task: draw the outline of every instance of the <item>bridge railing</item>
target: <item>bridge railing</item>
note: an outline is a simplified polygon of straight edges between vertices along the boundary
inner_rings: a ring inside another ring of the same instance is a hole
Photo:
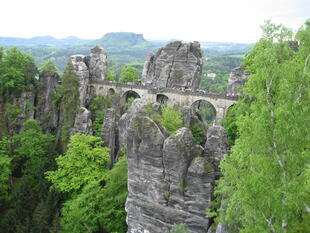
[[[112,86],[116,88],[121,87],[133,89],[142,89],[147,90],[155,94],[173,93],[182,95],[193,96],[209,97],[210,98],[221,99],[234,100],[234,101],[238,100],[238,96],[228,96],[225,94],[205,93],[204,91],[200,91],[182,90],[174,88],[167,88],[155,87],[152,85],[148,85],[136,83],[123,83],[111,81],[101,80],[103,81],[93,81],[88,85],[97,85]]]

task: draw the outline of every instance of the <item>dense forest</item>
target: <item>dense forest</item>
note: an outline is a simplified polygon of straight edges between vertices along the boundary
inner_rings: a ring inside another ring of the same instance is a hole
[[[0,229],[0,233],[98,233],[127,232],[125,204],[127,193],[127,148],[120,148],[116,159],[112,158],[101,137],[101,128],[106,111],[116,101],[117,97],[97,96],[91,99],[87,105],[93,114],[92,135],[81,134],[72,132],[75,116],[86,111],[80,107],[78,78],[67,56],[89,50],[85,43],[75,38],[70,38],[62,42],[67,46],[75,41],[77,47],[41,47],[37,45],[19,48],[0,48]],[[239,101],[228,112],[227,116],[221,123],[226,128],[231,153],[222,160],[220,165],[222,176],[218,182],[212,207],[206,210],[206,215],[230,233],[245,232],[251,233],[270,232],[305,233],[310,231],[310,164],[310,20],[303,27],[295,34],[282,25],[277,25],[267,22],[263,27],[263,37],[247,53],[248,47],[240,44],[239,50],[228,45],[227,50],[215,46],[205,50],[205,63],[200,87],[210,92],[225,93],[229,74],[232,68],[242,65],[250,75]],[[100,40],[86,42],[93,45],[102,43],[107,49],[111,57],[108,68],[107,79],[123,82],[139,82],[143,60],[148,52],[157,48],[153,43],[146,41],[140,36],[129,34],[110,34]],[[149,104],[146,112],[172,135],[183,126],[181,111],[163,106],[161,114],[155,113]],[[44,80],[47,76],[52,78],[56,91],[51,97],[49,106],[43,105]],[[200,125],[196,125],[190,129],[197,145],[202,144],[205,133]],[[178,224],[170,232],[183,233],[188,232],[186,225]],[[129,98],[122,112],[126,112],[133,100]],[[123,39],[124,36],[132,38],[126,44]],[[208,73],[216,73],[215,77],[209,78]],[[46,114],[46,109],[58,115]],[[52,43],[56,43],[52,38],[46,38]]]

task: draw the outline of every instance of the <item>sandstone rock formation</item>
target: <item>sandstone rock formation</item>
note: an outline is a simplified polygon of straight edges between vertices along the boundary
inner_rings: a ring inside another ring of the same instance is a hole
[[[107,55],[104,49],[98,45],[91,49],[91,53],[90,55],[85,57],[85,61],[89,69],[89,74],[92,81],[97,81],[104,80],[107,70]]]
[[[203,148],[196,144],[189,128],[181,128],[173,136],[168,136],[164,129],[148,116],[145,110],[145,103],[141,100],[137,99],[133,103],[128,113],[123,116],[119,126],[120,132],[126,132],[126,135],[119,136],[123,142],[127,147],[128,163],[128,190],[129,192],[126,204],[128,233],[159,233],[166,232],[176,223],[186,223],[191,232],[200,233],[206,233],[210,227],[211,223],[210,219],[205,216],[205,210],[211,201],[215,178],[217,174],[214,161],[216,159],[209,156],[214,155],[220,158],[220,152],[206,143],[209,152],[207,157]],[[213,140],[216,135],[223,136],[215,130],[222,132],[222,128],[214,128],[208,139]],[[222,147],[221,151],[226,151]]]
[[[245,83],[249,76],[250,75],[245,72],[245,68],[240,67],[233,69],[232,72],[231,72],[228,80],[227,95],[228,96],[238,96],[241,94],[240,90],[244,87]]]
[[[39,79],[39,83],[40,87],[37,96],[37,107],[36,118],[40,123],[42,127],[45,132],[55,134],[58,129],[59,119],[59,110],[53,102],[53,99],[56,92],[56,88],[59,84],[60,78],[58,74],[54,72],[49,72],[43,71],[40,75]]]
[[[78,77],[79,86],[80,102],[80,106],[82,110],[82,113],[78,113],[75,119],[75,123],[73,128],[71,131],[71,135],[78,132],[86,134],[91,134],[92,131],[91,126],[92,123],[91,118],[91,112],[85,108],[89,104],[90,100],[93,96],[93,91],[88,88],[88,84],[92,81],[97,81],[104,80],[106,74],[107,68],[107,57],[106,52],[100,46],[96,46],[91,49],[91,54],[87,56],[81,55],[77,55],[71,56],[71,61],[73,65],[75,71]]]
[[[11,124],[2,126],[0,126],[4,128],[7,127],[8,132],[12,135],[21,132],[23,123],[29,119],[34,119],[35,113],[35,94],[32,92],[22,92],[19,97],[17,97],[13,98],[11,103],[12,105],[12,109],[17,109],[19,110],[15,112],[15,111],[10,114],[13,114],[14,120]],[[2,110],[1,114],[2,114],[6,111],[2,111],[5,109],[1,109],[0,110]],[[9,117],[7,116],[2,116],[5,117]],[[5,105],[1,107],[5,107]],[[1,129],[0,132],[2,131]]]
[[[115,161],[116,145],[116,133],[117,127],[116,120],[115,109],[111,108],[108,108],[106,112],[104,118],[103,125],[101,131],[101,137],[104,143],[104,147],[105,146],[110,148],[110,158],[112,163],[116,162]]]
[[[75,71],[78,77],[79,87],[79,92],[80,104],[81,106],[85,106],[87,98],[87,86],[89,83],[90,78],[89,75],[89,71],[87,66],[85,62],[85,56],[83,55],[73,55],[75,56],[71,56],[71,61],[73,65]]]
[[[202,55],[200,49],[200,45],[198,42],[190,43],[183,43],[179,41],[175,41],[170,43],[164,47],[159,49],[156,54],[150,54],[148,59],[145,63],[144,68],[142,75],[142,83],[148,85],[152,85],[156,87],[162,87],[187,88],[193,90],[198,89],[201,77],[202,65]]]
[[[73,135],[77,133],[86,134],[92,135],[92,128],[91,113],[90,111],[83,107],[81,107],[75,118],[75,122],[70,134]]]
[[[91,54],[87,56],[81,55],[77,55],[71,56],[71,61],[74,67],[74,69],[78,77],[79,82],[80,102],[80,106],[85,106],[90,97],[88,92],[87,87],[90,81],[97,81],[104,80],[107,70],[107,57],[106,53],[103,48],[99,46],[95,46],[95,47],[91,49]]]

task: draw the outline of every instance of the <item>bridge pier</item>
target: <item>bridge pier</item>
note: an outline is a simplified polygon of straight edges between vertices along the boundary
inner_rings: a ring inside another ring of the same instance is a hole
[[[222,119],[224,118],[226,110],[225,112],[225,108],[214,108],[216,109],[216,113],[215,122],[217,124],[219,124]]]

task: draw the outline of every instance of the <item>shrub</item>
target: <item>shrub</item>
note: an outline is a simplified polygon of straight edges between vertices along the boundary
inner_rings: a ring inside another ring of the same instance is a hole
[[[198,145],[202,143],[203,139],[203,131],[200,125],[196,124],[191,128],[191,131],[195,140],[196,144],[198,144]]]
[[[181,112],[172,108],[170,108],[163,106],[162,110],[162,114],[159,120],[160,123],[165,127],[169,134],[169,135],[173,135],[178,129],[182,127],[183,121],[182,117]]]

